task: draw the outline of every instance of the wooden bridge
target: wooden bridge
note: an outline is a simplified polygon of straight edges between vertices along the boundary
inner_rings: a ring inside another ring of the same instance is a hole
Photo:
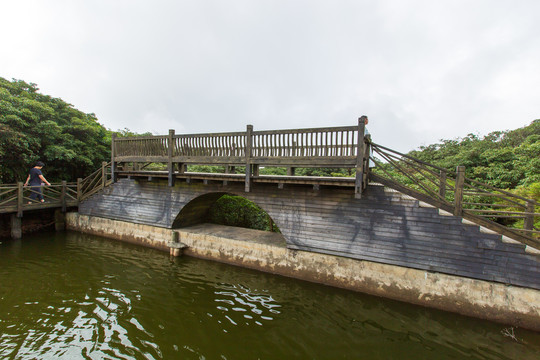
[[[465,177],[465,167],[457,166],[455,171],[449,171],[372,142],[369,136],[364,136],[365,117],[361,117],[354,126],[285,130],[255,131],[249,124],[245,132],[239,132],[180,135],[170,130],[168,135],[136,137],[117,137],[113,134],[111,149],[111,161],[86,178],[73,183],[62,182],[43,187],[45,204],[30,200],[32,188],[24,187],[22,183],[0,185],[0,213],[16,213],[20,218],[24,211],[45,208],[60,208],[64,211],[103,189],[121,177],[155,179],[166,178],[170,187],[178,180],[190,182],[223,182],[223,184],[244,182],[244,192],[250,192],[254,184],[275,184],[281,189],[287,185],[309,185],[318,190],[321,186],[354,188],[354,198],[361,198],[370,181],[383,185],[532,247],[540,249],[540,229],[534,226],[535,218],[540,216],[539,204],[534,201]],[[295,169],[303,167],[347,168],[354,177],[329,177],[295,176]],[[222,172],[198,173],[187,171],[189,165],[213,165]],[[287,169],[287,175],[261,175],[259,169],[264,167],[281,167]],[[511,224],[516,220],[523,220],[522,229],[503,224]]]
[[[373,142],[364,132],[365,118],[360,118],[356,126],[285,130],[255,131],[249,124],[244,132],[184,135],[176,135],[172,129],[168,135],[143,137],[112,138],[111,170],[103,169],[84,181],[89,187],[82,192],[78,214],[171,229],[188,227],[205,222],[210,208],[223,194],[233,194],[245,197],[260,206],[279,228],[289,249],[315,252],[533,288],[540,290],[540,231],[535,226],[535,217],[540,216],[539,203],[466,177],[464,168],[458,165],[455,172],[440,168]],[[304,167],[346,168],[352,177],[331,177],[297,176],[295,170]],[[194,165],[212,165],[212,173],[187,171]],[[287,174],[283,176],[262,174],[270,167],[277,167]],[[524,220],[520,228],[512,227],[516,220]]]
[[[396,266],[403,276],[385,290],[385,296],[417,303],[423,301],[416,292],[405,289],[411,269],[425,271],[425,282],[437,281],[436,273],[455,276],[455,283],[467,290],[471,279],[486,281],[488,291],[494,282],[540,291],[540,232],[534,221],[540,216],[539,204],[534,201],[468,178],[462,165],[453,171],[435,166],[373,142],[364,132],[365,118],[360,118],[356,126],[286,130],[256,131],[249,125],[245,132],[180,135],[171,130],[168,135],[139,137],[112,137],[111,160],[85,179],[43,187],[46,203],[28,202],[32,190],[19,184],[0,185],[0,213],[12,213],[12,219],[20,219],[25,211],[54,207],[60,212],[78,205],[78,214],[74,214],[81,229],[99,234],[91,225],[99,222],[111,234],[120,233],[120,238],[131,231],[138,233],[136,241],[150,246],[157,233],[182,228],[185,235],[195,225],[206,222],[209,209],[225,193],[244,197],[260,206],[278,227],[292,256],[299,250],[336,256],[339,262],[343,257],[372,263]],[[348,177],[297,176],[297,168],[347,168]],[[211,165],[210,172],[193,172],[193,165]],[[264,175],[272,167],[279,168],[284,175]],[[436,294],[425,302],[436,303],[440,301]],[[486,310],[482,305],[467,314]],[[242,262],[241,255],[235,254],[235,261]],[[447,302],[460,302],[452,297]],[[128,229],[124,235],[119,229]]]
[[[539,204],[534,201],[465,177],[465,167],[457,166],[455,171],[449,171],[372,142],[369,136],[364,137],[365,118],[361,117],[357,126],[267,131],[254,131],[251,125],[243,132],[184,135],[176,135],[173,129],[163,136],[112,138],[112,173],[116,176],[130,177],[167,178],[169,186],[174,186],[177,179],[187,182],[202,181],[244,182],[245,191],[250,192],[254,183],[275,183],[280,188],[287,184],[312,185],[316,188],[326,186],[352,187],[356,198],[360,198],[369,181],[379,183],[455,215],[459,216],[540,250],[539,229],[534,226],[535,217],[539,216]],[[354,177],[317,177],[295,176],[295,169],[303,167],[349,168]],[[216,165],[222,167],[222,173],[193,173],[187,171],[187,165]],[[259,171],[263,167],[286,167],[288,176],[261,175]],[[519,229],[502,224],[523,219],[523,227]],[[163,164],[163,170],[147,170],[157,163]],[[239,167],[243,168],[241,174],[236,173]]]

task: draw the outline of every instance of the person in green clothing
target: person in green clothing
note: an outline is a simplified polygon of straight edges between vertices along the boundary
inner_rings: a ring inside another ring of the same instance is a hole
[[[34,201],[38,200],[43,203],[44,200],[41,187],[43,183],[44,183],[50,186],[51,185],[42,174],[41,170],[44,166],[44,163],[40,161],[37,161],[34,167],[30,169],[29,174],[24,185],[25,186],[31,185],[31,190],[30,199]],[[31,201],[28,203],[31,204]]]

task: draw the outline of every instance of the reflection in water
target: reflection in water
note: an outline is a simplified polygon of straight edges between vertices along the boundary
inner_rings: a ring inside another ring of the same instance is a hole
[[[185,257],[172,260],[166,253],[77,233],[64,233],[27,237],[22,241],[4,241],[0,246],[0,359],[48,359],[257,359],[297,358],[314,359],[357,358],[368,359],[454,359],[461,358],[488,359],[540,359],[540,334],[515,328],[516,341],[502,334],[505,326],[332,288],[212,262]]]

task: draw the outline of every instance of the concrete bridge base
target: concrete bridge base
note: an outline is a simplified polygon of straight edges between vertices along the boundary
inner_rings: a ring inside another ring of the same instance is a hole
[[[388,298],[476,317],[530,329],[540,331],[540,290],[417,269],[306,251],[288,249],[283,238],[279,234],[208,224],[202,224],[174,230],[158,227],[72,213],[66,215],[66,228],[139,244],[166,251],[170,250],[168,244],[174,233],[178,233],[179,241],[188,246],[183,250],[186,255],[218,261],[309,281],[321,283]]]
[[[22,221],[21,217],[18,217],[17,214],[11,214],[10,216],[10,220],[11,238],[14,239],[21,239],[22,237]]]

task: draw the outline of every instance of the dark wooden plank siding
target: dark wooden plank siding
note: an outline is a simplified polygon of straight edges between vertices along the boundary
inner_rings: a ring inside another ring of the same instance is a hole
[[[417,200],[411,199],[394,191],[387,191],[382,186],[370,185],[361,199],[355,199],[351,189],[321,187],[315,191],[311,186],[293,185],[280,189],[274,184],[255,184],[251,193],[245,193],[243,183],[230,183],[226,187],[220,182],[212,182],[208,184],[179,182],[175,187],[168,187],[164,181],[151,182],[122,179],[117,183],[82,203],[78,210],[83,214],[163,227],[184,226],[204,221],[208,207],[223,193],[237,194],[253,201],[268,212],[285,237],[289,248],[322,253],[462,276],[540,289],[540,256],[525,253],[525,245],[501,242],[501,235],[481,233],[478,226],[463,224],[458,217],[440,215],[437,209],[420,207]],[[214,193],[218,196],[200,196]],[[182,216],[178,216],[183,208]]]

